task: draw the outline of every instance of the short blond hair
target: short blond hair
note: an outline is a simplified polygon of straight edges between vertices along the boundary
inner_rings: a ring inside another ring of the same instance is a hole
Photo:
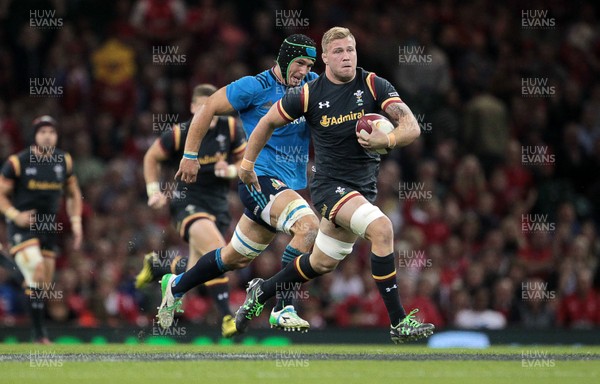
[[[353,40],[356,40],[348,28],[335,26],[331,28],[324,33],[322,40],[322,48],[323,52],[326,52],[328,46],[332,41],[348,37],[352,37]]]

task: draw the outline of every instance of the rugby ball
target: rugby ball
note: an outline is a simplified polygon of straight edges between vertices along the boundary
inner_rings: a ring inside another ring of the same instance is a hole
[[[394,127],[393,123],[388,119],[380,114],[374,113],[368,113],[363,116],[357,121],[356,126],[356,132],[360,135],[362,130],[369,134],[372,132],[372,126],[367,122],[370,121],[373,123],[373,126],[387,134],[393,131]],[[386,154],[388,149],[378,149],[374,151],[380,154]]]

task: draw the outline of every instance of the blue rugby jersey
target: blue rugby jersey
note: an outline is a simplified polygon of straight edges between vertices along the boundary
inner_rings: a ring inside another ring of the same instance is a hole
[[[308,160],[310,133],[303,116],[282,127],[276,129],[257,159],[255,165],[255,171],[258,176],[269,176],[278,178],[290,188],[295,190],[304,189],[307,185],[306,169]],[[238,111],[248,138],[258,122],[268,111],[270,107],[282,98],[288,88],[277,81],[271,68],[255,76],[247,76],[233,82],[226,87],[226,94],[230,104]],[[300,86],[319,77],[314,73],[309,71]]]

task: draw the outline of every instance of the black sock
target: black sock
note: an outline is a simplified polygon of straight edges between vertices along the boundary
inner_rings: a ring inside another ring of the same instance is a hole
[[[284,268],[297,257],[303,254],[298,250],[288,245],[286,247],[282,256],[282,269]],[[277,302],[274,309],[277,311],[279,311],[292,302],[291,297],[293,297],[293,293],[288,294],[278,295]],[[292,285],[289,287],[284,287],[287,291],[292,292],[294,286]]]
[[[172,293],[177,296],[181,296],[194,287],[201,284],[218,277],[228,270],[226,266],[223,263],[220,256],[221,248],[219,248],[206,254],[198,260],[198,261],[191,269],[177,277],[174,282],[172,289]]]
[[[228,283],[229,279],[226,276],[218,279],[214,279],[206,283],[205,284],[209,294],[211,297],[215,305],[223,317],[227,315],[232,315],[232,313],[229,304],[229,287]]]
[[[290,263],[278,273],[264,282],[261,288],[263,292],[260,300],[263,304],[270,298],[276,295],[276,293],[290,287],[292,283],[304,283],[321,275],[315,271],[310,264],[309,259],[310,254],[303,254],[295,259],[294,262]]]
[[[45,314],[45,310],[44,299],[45,294],[43,289],[35,288],[27,288],[25,291],[28,296],[31,317],[33,329],[33,333],[34,341],[47,337],[47,332],[43,324]]]
[[[395,326],[401,320],[406,316],[406,314],[400,302],[397,286],[396,279],[395,258],[393,253],[384,257],[377,256],[371,252],[371,262],[372,274],[378,289],[387,309],[391,324]]]

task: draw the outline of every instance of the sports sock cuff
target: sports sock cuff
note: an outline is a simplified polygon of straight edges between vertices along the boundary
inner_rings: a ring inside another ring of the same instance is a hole
[[[228,276],[221,276],[223,277],[216,278],[206,282],[203,284],[207,287],[219,286],[228,285],[229,280]]]
[[[284,263],[288,263],[294,260],[294,259],[302,254],[303,253],[289,245],[286,247],[282,256],[282,262]]]
[[[370,257],[371,261],[372,275],[374,279],[378,281],[383,281],[395,277],[396,274],[394,253],[387,256],[381,257],[371,253]]]
[[[42,296],[43,290],[34,286],[28,286],[30,287],[25,287],[24,290],[25,295],[29,297],[31,299],[35,299]]]
[[[310,264],[310,254],[306,253],[296,258],[294,262],[294,266],[299,275],[307,281],[315,278],[321,275],[315,271]]]
[[[223,272],[227,272],[229,269],[224,263],[222,260],[221,255],[221,249],[223,248],[219,248],[215,250],[215,260],[217,264],[219,271]]]

